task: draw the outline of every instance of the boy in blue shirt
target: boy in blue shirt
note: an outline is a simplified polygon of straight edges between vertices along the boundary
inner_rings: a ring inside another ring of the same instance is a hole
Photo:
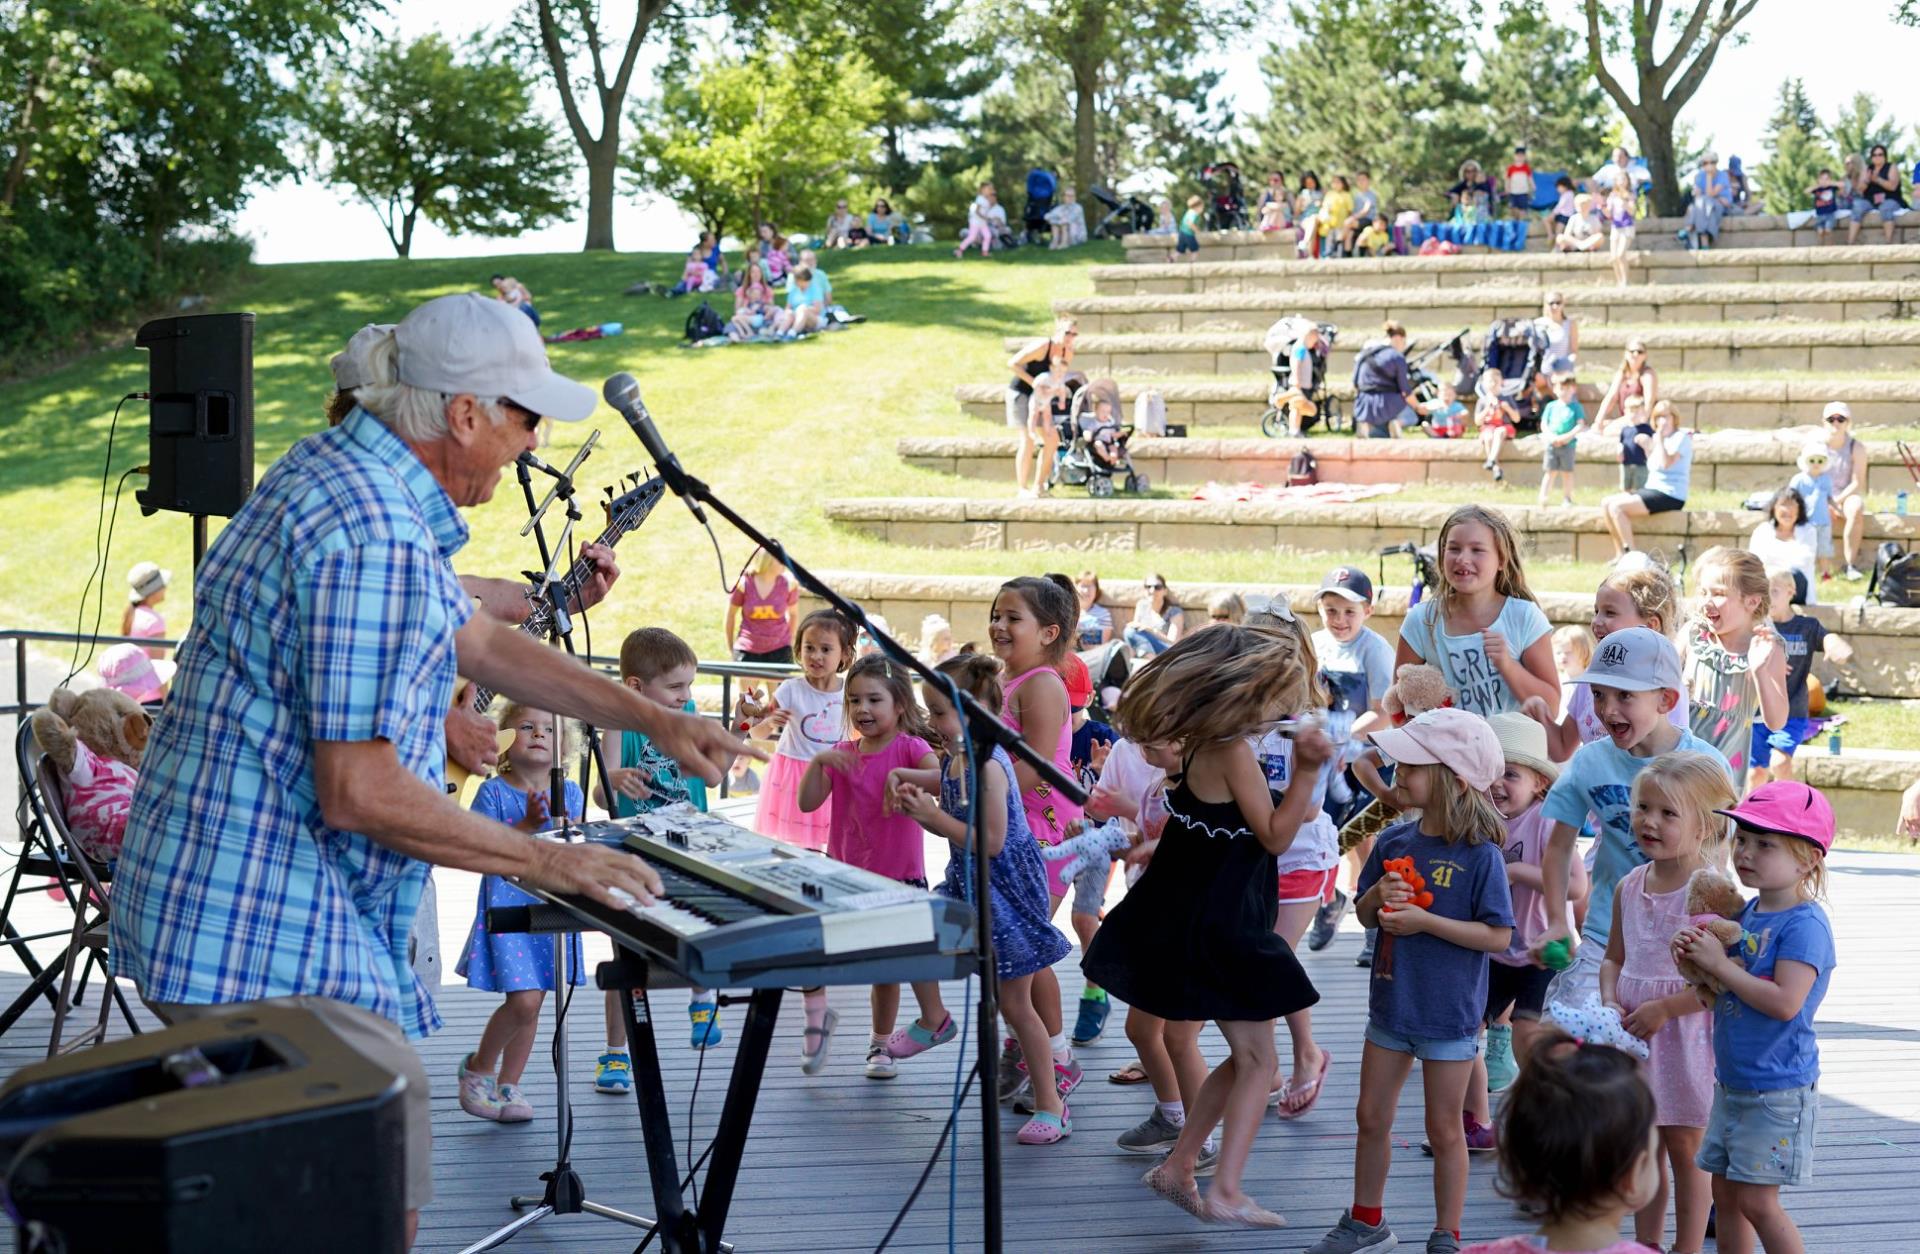
[[[1590,684],[1596,715],[1608,735],[1578,748],[1549,792],[1542,811],[1554,824],[1541,865],[1548,924],[1532,950],[1537,960],[1549,943],[1572,940],[1565,922],[1571,866],[1579,830],[1590,813],[1598,819],[1598,847],[1591,874],[1591,894],[1574,965],[1559,997],[1577,1005],[1588,991],[1598,991],[1598,972],[1611,929],[1614,889],[1625,874],[1645,861],[1631,830],[1633,780],[1653,757],[1678,750],[1703,752],[1725,761],[1713,746],[1672,723],[1668,715],[1679,699],[1683,676],[1678,652],[1665,636],[1650,628],[1636,627],[1613,632],[1601,641],[1587,670],[1572,682]]]
[[[1831,576],[1833,554],[1831,512],[1832,485],[1829,477],[1830,451],[1824,439],[1816,438],[1804,444],[1797,460],[1798,472],[1789,481],[1788,486],[1798,492],[1806,506],[1807,520],[1816,529],[1816,552],[1818,574],[1823,579]]]
[[[1825,857],[1836,834],[1833,813],[1823,794],[1797,781],[1776,781],[1755,789],[1741,805],[1717,812],[1734,820],[1733,863],[1741,882],[1759,895],[1742,910],[1740,940],[1730,951],[1699,927],[1675,938],[1674,950],[1726,986],[1713,1002],[1716,1085],[1712,1109],[1697,1165],[1712,1175],[1719,1249],[1752,1250],[1756,1235],[1765,1250],[1804,1249],[1797,1227],[1781,1206],[1778,1189],[1810,1180],[1819,1109],[1817,1038],[1813,1024],[1837,961],[1831,923],[1815,900],[1824,893]]]
[[[1541,433],[1547,445],[1543,459],[1543,473],[1538,502],[1541,507],[1546,506],[1553,487],[1558,482],[1566,505],[1572,507],[1577,440],[1585,425],[1585,410],[1575,398],[1577,382],[1571,373],[1563,373],[1553,379],[1555,398],[1544,407],[1541,414]]]

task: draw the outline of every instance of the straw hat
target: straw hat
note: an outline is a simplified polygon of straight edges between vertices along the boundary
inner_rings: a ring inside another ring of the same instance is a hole
[[[1520,712],[1505,712],[1489,716],[1486,720],[1499,741],[1503,759],[1507,764],[1524,766],[1540,774],[1550,785],[1559,778],[1560,767],[1549,759],[1546,729],[1532,717]]]

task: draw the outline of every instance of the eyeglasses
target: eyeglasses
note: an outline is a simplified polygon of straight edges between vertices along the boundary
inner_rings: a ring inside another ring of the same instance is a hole
[[[1844,415],[1830,415],[1825,420],[1828,425],[1843,425],[1850,420]]]
[[[1144,588],[1149,591],[1165,590],[1168,586],[1163,582],[1149,582],[1144,584]]]
[[[525,431],[532,433],[538,429],[543,419],[542,415],[519,404],[506,397],[498,398],[498,404],[506,409],[523,423]]]
[[[1638,356],[1645,356],[1647,351],[1644,347],[1629,347],[1626,351],[1629,355]]]
[[[1212,622],[1221,623],[1226,623],[1231,622],[1231,615],[1227,613],[1222,612],[1220,613],[1210,613],[1209,617]]]
[[[1558,301],[1547,302],[1547,307],[1552,308],[1560,308],[1564,307],[1564,302]]]

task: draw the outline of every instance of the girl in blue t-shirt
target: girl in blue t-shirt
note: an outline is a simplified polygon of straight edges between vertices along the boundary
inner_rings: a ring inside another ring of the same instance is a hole
[[[1472,504],[1453,511],[1440,530],[1437,547],[1443,586],[1408,612],[1402,628],[1394,667],[1425,661],[1440,670],[1454,696],[1456,707],[1484,716],[1519,709],[1528,698],[1539,697],[1551,711],[1560,708],[1559,685],[1553,659],[1550,624],[1527,585],[1511,527],[1500,513]]]
[[[1717,1212],[1717,1248],[1730,1254],[1751,1254],[1756,1236],[1767,1251],[1801,1248],[1801,1237],[1778,1198],[1781,1185],[1803,1185],[1811,1176],[1818,1115],[1819,1049],[1813,1024],[1836,962],[1831,922],[1815,899],[1824,895],[1824,860],[1836,834],[1832,810],[1821,793],[1797,781],[1776,781],[1757,788],[1743,803],[1722,813],[1734,820],[1733,864],[1743,884],[1759,891],[1739,917],[1743,935],[1730,952],[1701,927],[1686,928],[1673,942],[1675,957],[1690,960],[1726,989],[1713,1002],[1716,1089],[1698,1165],[1710,1173]]]

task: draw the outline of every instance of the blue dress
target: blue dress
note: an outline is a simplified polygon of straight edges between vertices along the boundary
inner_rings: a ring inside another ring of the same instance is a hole
[[[485,875],[480,882],[476,919],[455,971],[473,987],[490,993],[556,989],[554,937],[550,934],[492,934],[486,928],[487,908],[536,904],[538,900],[501,877]],[[511,826],[526,817],[527,796],[503,779],[496,777],[485,780],[475,795],[472,810]],[[580,936],[576,933],[566,935],[567,959],[572,984],[582,983],[583,962]],[[577,820],[584,812],[584,798],[577,784],[569,779],[564,787],[569,814]]]
[[[989,875],[991,937],[999,979],[1020,978],[1055,964],[1071,950],[1070,942],[1050,921],[1047,870],[1027,823],[1010,757],[997,747],[986,769],[1003,771],[1007,785],[1007,823],[1001,852],[990,860]],[[965,860],[955,845],[939,893],[963,900],[973,900],[973,883]],[[941,758],[941,809],[948,815],[969,822],[970,808],[961,801],[961,780],[948,775],[949,757]]]

